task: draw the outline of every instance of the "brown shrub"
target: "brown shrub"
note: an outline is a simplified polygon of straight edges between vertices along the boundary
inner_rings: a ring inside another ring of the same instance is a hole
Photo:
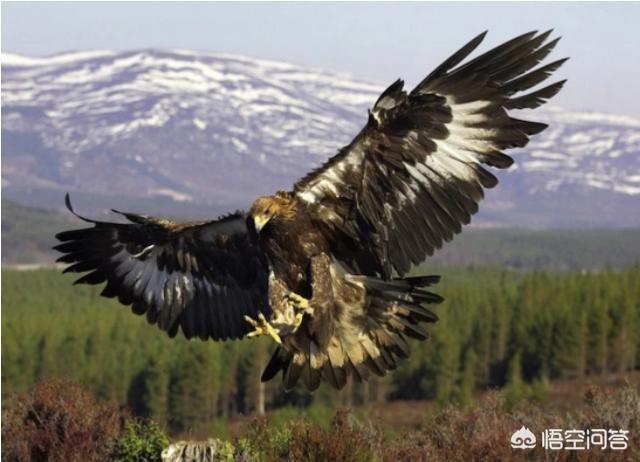
[[[67,462],[80,461],[90,462],[107,460],[111,441],[123,427],[125,415],[115,403],[99,403],[83,388],[78,384],[57,380],[39,383],[32,392],[9,401],[4,400],[2,414],[2,461],[63,461]]]
[[[289,448],[289,461],[315,461],[322,460],[342,462],[366,462],[372,460],[381,446],[381,440],[380,433],[371,424],[363,425],[345,410],[337,410],[329,429],[307,423],[300,425],[295,425],[292,429],[292,436]]]
[[[640,460],[640,442],[638,436],[638,429],[640,421],[640,395],[637,389],[629,387],[613,394],[596,389],[590,390],[585,397],[584,404],[566,415],[551,415],[542,411],[539,406],[528,405],[515,412],[506,412],[501,398],[496,394],[490,394],[472,407],[463,409],[452,407],[445,408],[419,432],[403,435],[401,440],[387,442],[382,451],[384,461],[498,461],[529,461],[534,460],[557,461],[615,461]],[[605,428],[629,430],[630,436],[627,451],[616,451],[595,449],[590,451],[544,450],[540,444],[540,433],[548,428],[573,429]],[[515,450],[510,447],[510,434],[523,425],[529,427],[538,437],[538,446],[531,450]]]
[[[398,450],[392,447],[391,456],[386,451],[384,460],[415,460],[414,456],[421,453],[425,455],[423,460],[440,461],[462,460],[469,461],[502,460],[539,460],[541,455],[535,451],[517,452],[510,447],[510,438],[512,433],[524,424],[535,429],[546,419],[538,413],[528,411],[526,415],[505,412],[500,398],[492,393],[475,406],[463,409],[452,407],[445,408],[417,434],[413,436],[411,444],[403,443],[398,447],[411,455],[407,458],[397,457],[393,454],[393,449]]]
[[[637,389],[629,387],[611,394],[594,388],[588,392],[582,404],[567,412],[550,412],[537,404],[524,404],[516,410],[508,411],[500,393],[488,393],[472,407],[462,408],[452,406],[442,409],[419,430],[384,435],[375,425],[358,422],[354,416],[343,410],[337,412],[328,428],[301,419],[290,421],[281,428],[271,427],[267,419],[256,419],[247,437],[236,442],[236,461],[302,461],[382,461],[386,462],[513,461],[578,461],[583,462],[640,460],[640,445],[638,439],[638,429],[640,421],[640,394]],[[605,428],[630,430],[630,438],[627,451],[595,450],[588,451],[545,450],[541,447],[540,433],[547,428],[574,429]],[[526,450],[512,449],[510,443],[511,434],[523,425],[528,427],[537,435],[538,443],[535,449]]]
[[[251,447],[251,451],[238,451],[236,461],[383,461],[387,462],[512,461],[579,461],[583,462],[640,460],[640,445],[638,439],[638,429],[640,421],[640,394],[637,389],[629,387],[614,393],[593,389],[588,392],[582,404],[568,412],[550,412],[539,405],[524,403],[515,410],[508,410],[501,395],[497,393],[488,393],[473,406],[465,408],[450,406],[441,410],[418,430],[390,433],[383,437],[383,432],[371,424],[362,424],[346,411],[338,411],[328,429],[299,418],[278,429],[270,426],[267,419],[256,420],[252,430],[245,439],[238,441],[237,449]],[[540,436],[542,431],[549,428],[572,429],[608,428],[630,430],[630,438],[627,451],[616,451],[595,449],[589,451],[545,450],[541,447]],[[538,443],[535,449],[527,450],[511,449],[510,442],[511,434],[523,425],[528,427],[537,435]]]
[[[640,394],[637,388],[630,386],[626,386],[621,391],[613,392],[600,389],[596,387],[592,387],[585,393],[584,400],[586,405],[584,410],[577,415],[584,427],[596,428],[629,429],[631,430],[640,428]]]
[[[328,428],[300,419],[291,421],[279,429],[269,429],[268,419],[255,419],[247,436],[236,443],[237,450],[236,461],[274,461],[309,462],[324,461],[347,462],[368,462],[375,459],[381,447],[381,436],[372,425],[362,425],[351,414],[344,410],[337,411]]]

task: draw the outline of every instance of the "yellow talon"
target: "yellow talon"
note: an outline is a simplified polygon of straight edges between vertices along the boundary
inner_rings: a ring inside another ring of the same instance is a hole
[[[260,335],[268,335],[272,337],[274,341],[281,345],[282,341],[277,331],[266,319],[262,313],[258,313],[258,320],[255,320],[248,316],[244,316],[245,320],[253,326],[255,330],[247,334],[248,338],[256,337]]]
[[[290,301],[299,309],[305,310],[309,309],[310,305],[309,300],[305,298],[294,292],[288,292],[286,296],[286,298]]]

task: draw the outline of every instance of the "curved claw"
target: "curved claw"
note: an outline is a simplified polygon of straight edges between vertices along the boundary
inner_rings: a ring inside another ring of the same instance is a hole
[[[297,309],[306,311],[310,309],[310,300],[301,296],[298,294],[290,291],[283,297],[295,306]]]
[[[247,334],[248,338],[256,337],[260,335],[267,335],[271,336],[276,343],[281,344],[282,342],[277,330],[268,322],[262,313],[258,313],[258,320],[254,320],[254,319],[246,315],[244,317],[245,320],[255,328],[255,330]]]

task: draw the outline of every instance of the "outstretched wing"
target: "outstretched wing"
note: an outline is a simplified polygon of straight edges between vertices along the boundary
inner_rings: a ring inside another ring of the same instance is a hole
[[[469,223],[483,196],[483,188],[493,188],[498,181],[483,165],[499,168],[508,168],[514,161],[502,151],[508,148],[525,146],[530,136],[543,130],[547,125],[512,118],[506,111],[512,109],[536,108],[559,91],[564,80],[538,90],[520,94],[542,82],[566,60],[558,60],[531,71],[553,48],[559,39],[545,43],[550,33],[531,32],[511,40],[464,64],[460,64],[483,40],[485,33],[479,35],[440,65],[409,93],[403,92],[403,81],[398,80],[383,92],[369,114],[368,123],[352,142],[322,166],[295,184],[294,192],[299,199],[306,203],[315,223],[332,244],[334,255],[360,274],[391,276],[393,270],[402,275],[461,231],[461,225]]]
[[[54,248],[64,254],[57,261],[71,264],[64,272],[89,272],[78,279],[75,283],[97,284],[107,282],[101,295],[118,298],[121,303],[132,306],[132,311],[137,314],[146,314],[148,320],[174,336],[180,326],[187,338],[235,339],[244,335],[253,328],[242,318],[246,315],[255,318],[259,311],[269,315],[267,292],[268,280],[268,267],[242,214],[235,213],[215,221],[192,223],[177,223],[173,221],[115,211],[128,219],[130,223],[113,223],[91,220],[78,215],[73,211],[67,194],[66,201],[68,210],[94,227],[63,232],[56,236],[61,243]]]

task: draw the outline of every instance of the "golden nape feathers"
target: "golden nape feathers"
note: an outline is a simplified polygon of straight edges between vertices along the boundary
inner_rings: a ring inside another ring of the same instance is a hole
[[[250,214],[254,219],[258,217],[265,217],[269,220],[274,217],[278,217],[288,221],[293,220],[297,211],[297,202],[292,194],[288,192],[280,191],[274,195],[268,196],[262,196],[255,200],[250,210]]]

